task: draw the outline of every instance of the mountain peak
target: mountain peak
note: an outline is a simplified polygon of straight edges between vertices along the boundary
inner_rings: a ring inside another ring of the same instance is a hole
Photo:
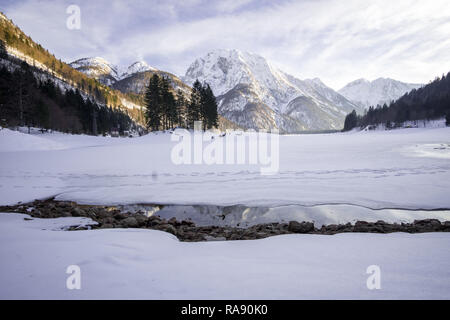
[[[419,84],[404,83],[390,78],[383,78],[381,77],[371,81],[364,79],[359,79],[351,82],[341,89],[338,92],[348,99],[366,108],[370,106],[374,106],[388,104],[392,101],[396,100],[406,93],[423,85]]]
[[[70,65],[74,68],[78,69],[79,68],[93,68],[91,67],[99,68],[103,68],[106,70],[112,70],[117,73],[117,67],[115,66],[105,59],[97,56],[98,57],[91,57],[81,58],[70,63]]]
[[[85,58],[82,58],[72,62],[69,65],[73,68],[79,71],[84,73],[88,76],[94,78],[98,80],[104,84],[109,85],[115,82],[118,76],[117,67],[113,65],[105,59],[101,57],[89,57]]]
[[[133,63],[125,70],[127,71],[122,72],[119,79],[123,79],[128,77],[136,73],[148,71],[156,71],[157,69],[152,67],[142,60]]]
[[[107,85],[111,85],[117,81],[128,77],[136,73],[147,71],[156,71],[157,69],[150,66],[144,61],[140,60],[133,63],[129,66],[125,68],[118,67],[112,64],[102,57],[92,57],[82,58],[77,60],[70,63],[71,66],[79,71],[84,73],[90,77],[94,78],[98,80],[102,83]]]
[[[348,87],[357,85],[366,84],[370,83],[370,81],[364,78],[360,78],[360,79],[355,80],[347,84],[346,87]]]
[[[284,76],[267,62],[266,59],[259,55],[235,49],[216,49],[197,59],[190,65],[186,72],[184,79],[186,83],[191,84],[197,79],[208,82],[216,95],[221,95],[239,84],[245,84],[250,85],[257,90],[262,90],[261,85],[268,86],[275,86],[275,82],[286,85],[286,80],[282,79]]]
[[[100,64],[111,65],[111,63],[110,63],[105,59],[102,57],[96,56],[94,57],[87,57],[78,59],[71,63],[83,63]]]
[[[220,114],[246,128],[278,128],[282,131],[287,132],[309,129],[318,129],[341,128],[346,113],[358,107],[327,86],[318,78],[303,81],[278,69],[263,57],[257,54],[234,49],[216,49],[197,59],[189,66],[183,79],[187,84],[191,84],[197,79],[201,82],[207,82],[211,87],[218,100]]]

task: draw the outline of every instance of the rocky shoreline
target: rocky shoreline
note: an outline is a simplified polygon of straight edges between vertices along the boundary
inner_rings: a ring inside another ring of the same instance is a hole
[[[435,219],[416,220],[412,223],[391,224],[383,221],[372,222],[358,221],[354,224],[325,225],[317,229],[312,222],[299,222],[259,224],[246,228],[210,226],[197,226],[191,221],[187,220],[179,221],[174,218],[167,220],[161,218],[156,215],[148,217],[141,213],[135,213],[123,212],[115,207],[111,206],[81,205],[74,202],[62,201],[56,201],[52,199],[47,200],[37,200],[31,203],[8,206],[0,206],[0,212],[7,212],[24,213],[36,218],[83,217],[89,217],[97,223],[89,226],[72,226],[69,230],[121,228],[144,228],[168,232],[174,235],[181,241],[193,242],[223,240],[250,240],[266,238],[271,236],[296,233],[305,234],[311,234],[332,235],[340,233],[356,232],[365,233],[385,233],[400,232],[413,233],[436,232],[450,232],[450,220],[443,223]]]

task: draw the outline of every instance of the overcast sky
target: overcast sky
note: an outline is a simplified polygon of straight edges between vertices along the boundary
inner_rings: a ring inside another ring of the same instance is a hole
[[[216,48],[233,48],[261,54],[282,70],[301,79],[318,77],[334,89],[339,89],[347,83],[359,78],[375,79],[379,77],[389,77],[407,82],[426,83],[434,78],[450,71],[450,0],[319,0],[276,1],[256,0],[164,0],[138,0],[122,1],[100,0],[91,1],[9,0],[0,0],[0,9],[25,32],[59,58],[68,62],[82,57],[100,56],[115,64],[128,65],[141,58],[156,68],[182,75],[195,59]],[[70,4],[77,4],[81,10],[81,30],[69,30],[66,26],[67,15],[66,10]]]

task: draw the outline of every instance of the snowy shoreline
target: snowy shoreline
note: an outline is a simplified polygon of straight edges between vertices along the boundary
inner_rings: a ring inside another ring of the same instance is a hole
[[[31,203],[0,207],[0,212],[10,212],[18,214],[26,214],[31,217],[24,219],[28,221],[38,218],[53,219],[57,218],[80,217],[86,218],[81,225],[71,224],[67,230],[76,230],[138,228],[150,229],[168,232],[174,235],[181,241],[195,242],[200,241],[253,240],[287,234],[309,234],[334,235],[340,233],[389,233],[400,232],[413,233],[436,232],[450,232],[450,220],[446,220],[448,212],[444,214],[437,219],[432,216],[425,219],[414,219],[421,216],[410,217],[410,222],[390,222],[375,219],[371,222],[355,219],[351,222],[327,224],[321,224],[288,215],[282,212],[278,214],[288,220],[267,219],[263,220],[254,220],[249,224],[246,215],[250,216],[249,211],[256,209],[256,214],[262,214],[258,208],[237,208],[233,214],[233,208],[225,207],[219,212],[212,212],[203,207],[196,207],[198,215],[193,215],[186,212],[188,207],[169,207],[169,212],[175,210],[177,214],[167,214],[166,207],[152,207],[151,211],[146,211],[141,207],[134,208],[126,207],[97,206],[82,205],[72,202],[62,202],[52,199],[43,201],[37,200]],[[223,223],[219,223],[210,217],[217,216]],[[238,220],[235,212],[240,212],[243,216]],[[198,214],[202,215],[208,219],[199,219]],[[399,215],[405,220],[405,213]],[[230,220],[225,216],[233,216]]]

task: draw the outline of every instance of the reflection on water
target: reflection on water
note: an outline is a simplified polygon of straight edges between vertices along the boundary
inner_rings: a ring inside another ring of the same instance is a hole
[[[123,211],[135,212],[139,211],[148,216],[157,215],[163,218],[168,219],[174,217],[178,220],[190,220],[199,226],[215,225],[220,226],[235,226],[245,227],[264,223],[296,221],[308,221],[313,222],[317,228],[323,225],[353,223],[359,220],[370,222],[374,222],[381,220],[390,223],[409,223],[417,220],[433,218],[442,221],[450,221],[450,210],[428,211],[424,210],[388,209],[374,210],[369,208],[353,205],[341,204],[310,206],[290,205],[274,207],[249,207],[240,205],[228,206],[198,205],[155,205],[137,204],[131,205],[118,206]]]

